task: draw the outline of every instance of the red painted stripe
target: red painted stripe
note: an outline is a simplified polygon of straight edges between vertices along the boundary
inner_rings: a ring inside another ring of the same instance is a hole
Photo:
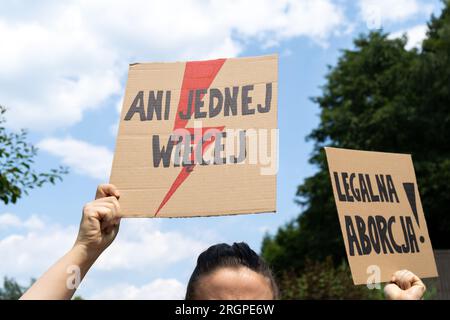
[[[212,82],[220,70],[226,59],[219,59],[215,60],[186,62],[185,71],[181,89],[180,98],[173,129],[184,128],[186,127],[188,120],[181,119],[178,114],[181,112],[186,113],[188,107],[189,91],[197,89],[205,89],[209,88]],[[191,116],[195,109],[191,108]]]
[[[185,115],[188,107],[189,92],[190,90],[201,89],[208,89],[226,60],[227,59],[218,59],[216,60],[187,62],[185,68],[180,97],[174,124],[174,130],[186,127],[188,120],[181,119],[179,115],[181,111]],[[156,212],[155,217],[169,200],[176,191],[187,178],[193,170],[196,164],[184,167],[183,167],[163,199]],[[216,129],[220,131],[224,130],[224,126],[219,127],[214,127],[202,128],[201,138],[204,134],[208,129]],[[202,147],[202,155],[206,149],[214,140],[210,139],[209,141],[205,141]],[[195,130],[192,128],[187,128],[191,134]],[[191,107],[191,116],[193,113],[195,108]],[[194,141],[194,145],[199,142],[198,141]],[[190,157],[193,158],[194,154]]]

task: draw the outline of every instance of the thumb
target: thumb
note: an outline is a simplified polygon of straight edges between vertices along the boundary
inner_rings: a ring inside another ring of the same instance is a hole
[[[393,283],[389,283],[384,287],[384,291],[385,297],[389,300],[395,300],[399,299],[402,294],[402,290],[397,284]]]
[[[419,300],[423,297],[425,290],[425,286],[421,286],[417,285],[416,286],[412,286],[410,289],[406,290],[406,292],[408,299],[415,300]]]
[[[116,186],[112,184],[101,184],[97,187],[95,199],[97,199],[112,196],[116,197],[118,200],[120,196],[120,194]]]

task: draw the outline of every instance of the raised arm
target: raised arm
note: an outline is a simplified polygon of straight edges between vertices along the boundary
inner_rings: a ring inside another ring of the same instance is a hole
[[[112,242],[115,238],[119,230],[120,218],[119,193],[115,186],[110,184],[104,184],[97,187],[96,200],[88,203],[84,206],[78,235],[74,245],[70,250],[51,267],[24,293],[21,299],[69,299],[72,297],[80,283],[90,268],[100,255]]]

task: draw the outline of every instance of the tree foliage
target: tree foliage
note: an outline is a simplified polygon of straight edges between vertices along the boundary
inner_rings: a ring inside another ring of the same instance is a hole
[[[17,300],[25,293],[28,288],[32,286],[36,280],[32,278],[30,282],[29,286],[21,286],[14,278],[10,278],[5,276],[3,282],[3,287],[0,287],[0,300]],[[78,295],[76,295],[71,299],[74,300],[84,300],[82,296]]]
[[[27,132],[22,129],[19,133],[13,132],[9,132],[4,126],[5,120],[4,115],[6,111],[5,107],[0,106],[0,200],[6,204],[10,203],[14,203],[24,194],[28,194],[28,190],[42,186],[46,183],[54,184],[58,180],[62,180],[61,176],[67,172],[67,168],[61,167],[57,169],[52,169],[48,172],[36,172],[32,167],[35,158],[37,154],[37,149],[27,141]]]
[[[0,287],[0,300],[18,300],[28,288],[20,285],[12,278],[4,277],[3,283],[3,287]],[[31,279],[30,286],[34,283],[35,279]]]
[[[421,49],[405,50],[406,39],[389,39],[386,33],[379,31],[359,36],[354,42],[354,49],[344,50],[335,67],[329,69],[322,95],[312,99],[321,109],[319,126],[311,132],[308,138],[314,141],[314,149],[309,161],[319,169],[316,174],[308,178],[298,187],[296,200],[303,210],[299,217],[278,230],[274,236],[268,236],[263,240],[262,254],[279,276],[286,272],[303,270],[307,260],[324,261],[330,255],[337,266],[346,258],[323,147],[331,146],[344,148],[412,154],[420,193],[430,235],[434,248],[450,248],[450,218],[446,209],[450,201],[450,146],[447,140],[450,135],[450,2],[444,1],[444,9],[439,17],[432,17],[428,25],[428,33]]]
[[[383,291],[378,288],[369,289],[365,286],[355,286],[352,280],[350,270],[347,264],[343,262],[335,268],[334,264],[330,256],[321,262],[306,260],[304,269],[298,274],[292,271],[284,271],[279,282],[282,289],[281,296],[282,299],[367,299],[383,299]]]

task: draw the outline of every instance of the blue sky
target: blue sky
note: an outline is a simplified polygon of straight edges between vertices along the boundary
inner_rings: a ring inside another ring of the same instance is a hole
[[[432,13],[440,13],[441,1],[411,0],[386,1],[305,0],[259,1],[255,7],[251,1],[128,1],[112,5],[107,1],[50,1],[5,1],[0,8],[0,104],[8,107],[7,119],[10,130],[29,129],[29,140],[40,147],[35,169],[44,170],[63,164],[70,167],[70,173],[58,184],[33,191],[14,205],[0,205],[0,276],[12,276],[25,284],[32,277],[37,277],[70,248],[75,238],[83,204],[92,200],[97,185],[108,180],[121,101],[124,89],[128,64],[137,61],[174,61],[279,53],[279,114],[280,148],[276,214],[180,219],[127,219],[122,222],[119,236],[90,272],[78,292],[86,298],[182,298],[185,285],[199,253],[213,243],[245,241],[259,252],[264,232],[273,233],[281,226],[299,214],[301,210],[294,202],[297,186],[316,169],[307,162],[313,146],[304,138],[318,123],[319,108],[308,99],[321,93],[320,86],[324,84],[328,65],[335,65],[341,49],[351,48],[353,37],[379,27],[397,37],[406,32],[409,36],[407,48],[417,46],[424,37],[426,22]]]

